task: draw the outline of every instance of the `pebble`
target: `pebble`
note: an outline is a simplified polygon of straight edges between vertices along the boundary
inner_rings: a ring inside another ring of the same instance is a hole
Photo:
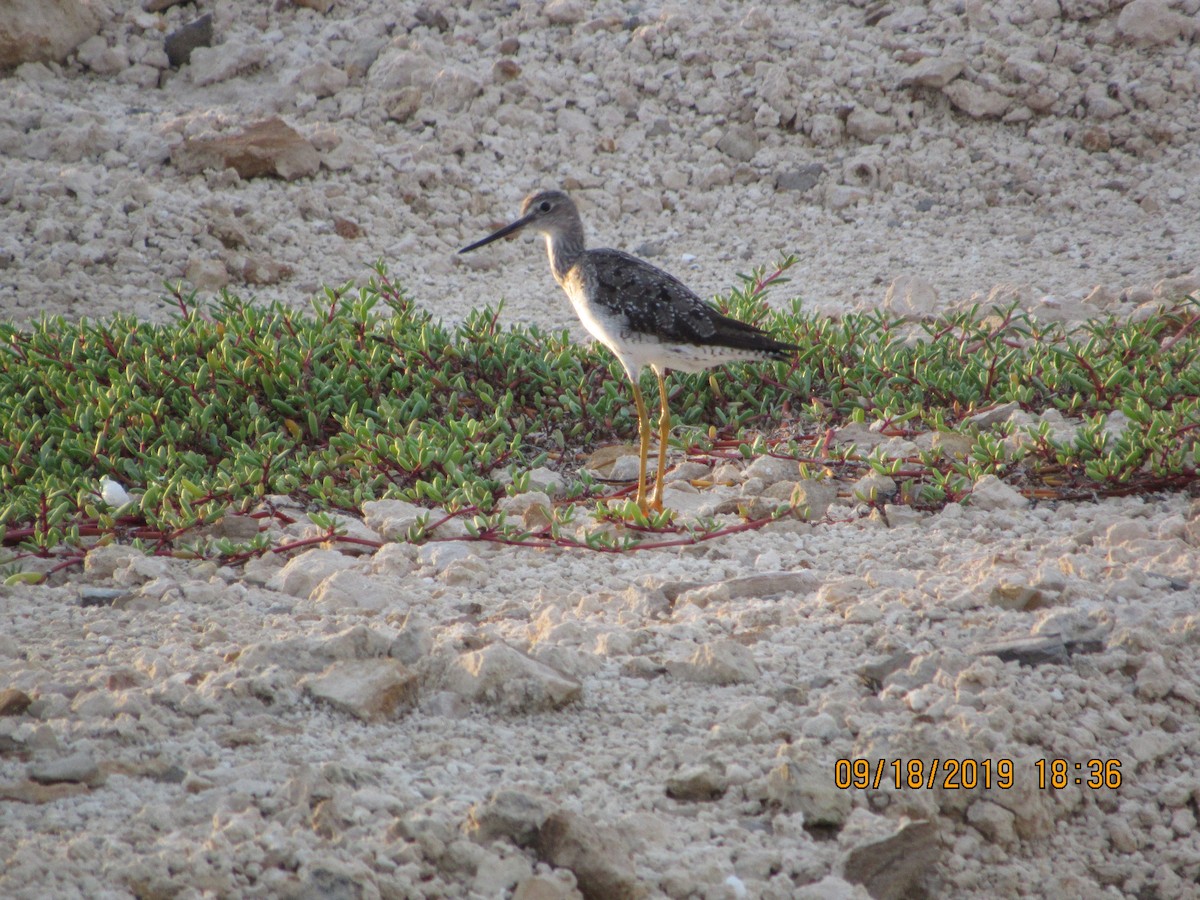
[[[267,581],[267,587],[295,597],[307,599],[328,578],[336,573],[356,569],[357,565],[353,558],[334,550],[313,549],[304,552],[288,561],[280,571]]]
[[[94,786],[102,785],[106,780],[93,756],[85,751],[79,751],[67,757],[33,764],[29,770],[29,776],[33,781],[46,785],[61,783],[78,783]]]
[[[314,698],[365,721],[377,721],[391,719],[411,710],[417,703],[418,690],[417,677],[397,660],[355,660],[334,664],[319,675],[306,678],[301,683],[305,690]]]
[[[587,900],[610,898],[614,900],[632,900],[645,895],[646,891],[637,877],[630,849],[615,829],[599,824],[573,812],[561,810],[551,814],[539,828],[535,848],[540,858],[554,866],[570,869],[575,875],[580,891]]]
[[[0,690],[0,716],[20,716],[27,710],[32,702],[32,698],[23,691],[10,688]]]
[[[248,179],[269,175],[289,181],[313,175],[319,169],[320,159],[315,146],[278,116],[249,125],[237,133],[186,139],[170,153],[173,164],[184,174],[194,174],[207,170],[234,169],[241,178]],[[268,278],[262,283],[274,283],[275,279]]]
[[[985,511],[1010,510],[1025,508],[1030,502],[1015,489],[991,474],[982,476],[975,482],[970,495],[970,503],[973,508]]]
[[[839,828],[845,823],[852,806],[852,796],[844,789],[838,789],[829,775],[832,766],[817,764],[813,761],[795,762],[787,761],[773,768],[768,774],[766,780],[767,799],[786,812],[803,812],[805,824],[809,827]]]
[[[666,781],[666,795],[674,800],[683,801],[700,802],[716,800],[723,796],[727,787],[723,765],[708,763],[687,766],[680,769]]]
[[[443,679],[443,687],[470,701],[492,704],[511,712],[529,712],[560,708],[578,700],[582,693],[582,684],[550,666],[531,658],[502,642],[496,642],[481,650],[463,654],[450,667]]]
[[[864,842],[848,852],[843,864],[843,874],[847,881],[865,886],[872,899],[880,900],[901,900],[919,890],[921,884],[942,853],[937,827],[931,821],[912,821],[902,825],[891,835],[885,838]]]
[[[667,660],[667,670],[674,677],[684,681],[708,684],[723,685],[754,682],[760,676],[752,650],[733,641],[723,640],[704,644],[699,647],[686,659]]]
[[[168,34],[164,41],[164,48],[170,67],[179,68],[189,63],[194,49],[211,46],[213,38],[213,14],[206,13]]]

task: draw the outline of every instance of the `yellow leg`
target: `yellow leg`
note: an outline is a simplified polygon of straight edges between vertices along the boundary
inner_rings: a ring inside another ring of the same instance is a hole
[[[670,415],[667,390],[662,370],[655,368],[655,374],[658,382],[661,404],[661,408],[659,420],[659,438],[658,461],[655,479],[655,486],[650,501],[651,509],[662,510],[663,480],[666,469],[666,458],[670,425]]]
[[[646,475],[650,436],[650,424],[647,410],[639,384],[635,379],[632,383],[634,398],[637,409],[639,423],[639,437],[640,441],[638,486],[636,498],[636,502],[643,513],[649,511],[646,499]]]

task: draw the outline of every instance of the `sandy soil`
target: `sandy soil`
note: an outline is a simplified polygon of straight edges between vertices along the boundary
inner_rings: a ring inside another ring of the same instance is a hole
[[[1198,894],[1200,508],[1183,494],[1035,506],[995,483],[969,507],[873,518],[845,491],[819,523],[791,522],[701,545],[617,556],[439,541],[358,556],[323,548],[234,570],[103,549],[63,585],[0,589],[0,894],[13,897],[901,897],[1180,897]],[[322,10],[233,0],[148,11],[123,3],[64,65],[28,64],[0,78],[0,308],[7,317],[171,314],[158,301],[164,279],[302,305],[324,284],[360,277],[381,257],[420,303],[449,318],[506,297],[508,320],[578,328],[536,245],[522,240],[458,258],[454,250],[514,216],[526,191],[565,186],[579,202],[594,242],[647,255],[709,296],[785,252],[801,257],[788,290],[822,313],[883,307],[914,315],[1013,297],[1044,318],[1143,313],[1200,285],[1200,72],[1198,0],[887,4],[451,4],[350,0]],[[293,180],[187,168],[198,141],[227,138],[276,115],[297,131],[297,144],[277,154]],[[213,45],[172,69],[162,39],[203,13],[213,13]],[[410,510],[380,506],[353,527],[380,537]],[[868,786],[839,788],[839,760],[867,760]],[[304,512],[291,509],[280,542],[307,535]]]

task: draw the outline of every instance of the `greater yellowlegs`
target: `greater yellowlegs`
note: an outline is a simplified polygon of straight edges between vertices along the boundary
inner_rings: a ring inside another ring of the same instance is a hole
[[[562,191],[543,191],[524,198],[519,219],[459,251],[464,254],[527,227],[544,234],[553,276],[567,294],[584,327],[616,356],[631,381],[639,422],[640,453],[637,504],[642,511],[661,509],[670,417],[664,374],[668,369],[694,373],[731,361],[782,359],[797,346],[774,339],[759,328],[721,314],[670,274],[630,254],[610,249],[586,249],[582,222],[574,202]],[[639,382],[641,370],[649,365],[657,379],[661,402],[658,460],[653,493],[647,502],[646,479],[651,425]]]

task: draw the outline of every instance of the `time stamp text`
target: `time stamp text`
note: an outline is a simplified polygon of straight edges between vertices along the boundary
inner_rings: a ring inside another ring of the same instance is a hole
[[[1062,758],[1042,759],[1022,762],[1002,758],[882,759],[877,760],[838,758],[834,765],[834,784],[839,789],[894,787],[898,790],[919,789],[970,790],[980,788],[1013,789],[1019,778],[1034,777],[1039,789],[1062,789],[1072,785],[1098,790],[1116,790],[1122,785],[1121,761],[1114,759],[1090,759],[1078,762]]]

